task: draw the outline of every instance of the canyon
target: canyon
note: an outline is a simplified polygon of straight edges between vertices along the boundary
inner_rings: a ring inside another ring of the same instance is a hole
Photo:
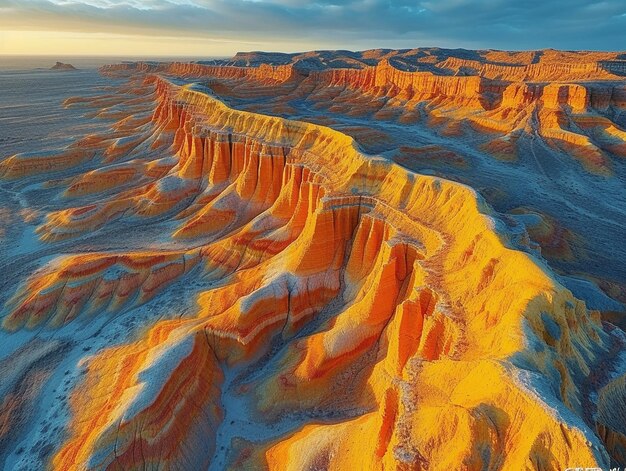
[[[515,52],[426,49],[319,52],[297,54],[241,53],[230,59],[199,62],[130,62],[105,66],[99,72],[112,82],[95,95],[68,97],[63,106],[101,125],[60,148],[0,155],[0,189],[7,202],[2,208],[2,289],[0,377],[0,465],[5,469],[242,469],[555,470],[626,465],[626,115],[626,53],[542,51]]]

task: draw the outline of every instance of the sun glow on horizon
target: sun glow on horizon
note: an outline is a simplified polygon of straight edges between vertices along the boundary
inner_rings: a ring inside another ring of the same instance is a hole
[[[196,37],[137,35],[56,31],[27,31],[9,30],[0,32],[0,55],[51,55],[120,56],[205,56],[230,56],[239,51],[264,49],[277,51],[285,48],[285,43],[266,41],[244,41]],[[303,50],[313,46],[304,42],[288,44]]]

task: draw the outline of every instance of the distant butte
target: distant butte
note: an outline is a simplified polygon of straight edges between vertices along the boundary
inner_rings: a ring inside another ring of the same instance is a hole
[[[57,61],[55,65],[50,69],[53,70],[78,70],[77,68],[70,64],[68,64],[60,62]]]

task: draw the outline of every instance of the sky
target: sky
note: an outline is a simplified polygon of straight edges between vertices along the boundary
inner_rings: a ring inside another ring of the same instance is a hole
[[[437,0],[419,1],[397,0],[320,0],[316,1],[288,0],[0,0],[0,54],[63,55],[165,56],[208,57],[230,56],[239,51],[265,50],[291,52],[319,49],[411,48],[436,46],[453,48],[517,50],[551,48],[561,49],[626,50],[626,0]]]

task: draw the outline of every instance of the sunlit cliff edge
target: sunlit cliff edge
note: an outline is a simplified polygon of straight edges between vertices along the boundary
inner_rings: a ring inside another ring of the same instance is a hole
[[[86,116],[111,121],[106,132],[88,135],[58,152],[19,154],[0,160],[0,183],[16,193],[36,187],[50,203],[40,208],[22,207],[17,222],[34,237],[34,252],[42,254],[15,283],[3,311],[2,335],[11,349],[0,362],[4,380],[0,417],[6,425],[0,435],[4,467],[29,458],[11,451],[36,420],[29,410],[52,389],[63,397],[51,408],[61,426],[47,439],[54,445],[39,459],[53,469],[137,469],[155,465],[167,469],[558,469],[626,464],[624,333],[618,326],[625,287],[621,275],[587,267],[581,250],[602,242],[528,197],[524,185],[507,187],[506,182],[538,171],[517,168],[532,149],[535,159],[565,153],[582,190],[601,181],[609,189],[623,181],[625,86],[612,55],[583,65],[541,67],[522,55],[514,65],[473,64],[469,58],[443,58],[449,74],[397,69],[398,54],[371,52],[378,62],[351,67],[319,67],[294,63],[232,64],[130,64],[106,67],[102,72],[124,81],[99,97],[70,99],[65,105],[85,108]],[[625,259],[618,242],[620,199],[610,213],[602,213],[616,264]],[[590,281],[583,300],[564,285],[573,273],[583,273]],[[484,173],[471,171],[489,167],[504,184],[483,193]],[[420,145],[408,146],[404,129],[412,130]],[[428,167],[430,157],[435,172],[420,173],[414,162]],[[456,148],[468,136],[479,136]]]

